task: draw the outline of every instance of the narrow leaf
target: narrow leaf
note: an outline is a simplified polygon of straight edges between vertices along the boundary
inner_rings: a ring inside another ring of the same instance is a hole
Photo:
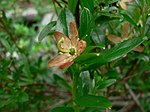
[[[68,7],[70,11],[74,14],[76,9],[76,6],[78,2],[78,0],[68,0]]]
[[[29,98],[28,94],[24,92],[20,92],[18,96],[18,101],[24,103],[22,102],[26,102],[30,99]]]
[[[75,101],[78,105],[88,107],[97,107],[106,108],[110,108],[111,106],[111,102],[106,98],[102,96],[98,96],[89,95],[85,96],[82,96],[77,98]]]
[[[112,48],[102,53],[87,53],[80,56],[74,61],[77,62],[82,65],[82,70],[86,70],[96,68],[104,64],[115,60],[120,58],[121,57],[122,57],[129,52],[139,45],[144,41],[143,37],[138,37],[128,40],[125,41],[117,44]]]
[[[121,77],[121,74],[116,71],[110,71],[106,73],[105,76],[107,76],[109,78],[117,78]]]
[[[3,46],[5,46],[8,51],[9,49],[10,53],[12,50],[10,45],[8,41],[4,38],[0,38],[1,43],[2,41]]]
[[[98,89],[103,89],[110,86],[117,81],[115,80],[117,79],[108,79],[104,80],[99,86]]]
[[[51,32],[51,29],[56,25],[56,21],[53,21],[51,22],[45,26],[41,32],[40,33],[38,39],[40,41]]]
[[[83,38],[90,35],[91,32],[94,25],[94,22],[91,14],[89,10],[90,9],[84,8],[81,13],[80,20],[80,25],[79,32],[80,38]]]
[[[85,7],[89,9],[92,14],[94,11],[94,0],[81,0],[80,2],[82,7]]]
[[[126,21],[127,21],[133,25],[137,27],[137,25],[133,18],[133,17],[130,16],[126,11],[122,11],[121,13]]]
[[[69,10],[65,8],[65,9],[62,10],[59,15],[56,26],[56,31],[58,31],[65,34],[67,36],[69,36],[69,30],[68,25],[69,27],[70,22],[74,21],[74,18],[71,12],[69,11],[71,10]]]

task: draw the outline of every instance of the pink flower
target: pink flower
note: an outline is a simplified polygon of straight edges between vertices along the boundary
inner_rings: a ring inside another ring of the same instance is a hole
[[[57,40],[57,45],[59,52],[60,50],[60,55],[57,56],[48,62],[49,67],[53,67],[56,66],[62,69],[65,68],[69,67],[70,66],[74,63],[74,59],[78,56],[85,50],[86,46],[86,42],[82,40],[79,40],[78,32],[75,22],[71,22],[69,26],[70,31],[70,35],[69,37],[71,38],[69,38],[64,34],[56,31],[55,33],[54,31],[54,35],[56,42]]]
[[[110,34],[107,36],[108,40],[109,40],[113,43],[116,44],[124,41],[129,39],[134,38],[134,34],[131,32],[129,32],[130,28],[130,24],[127,22],[125,22],[122,28],[121,32],[121,36],[113,35],[115,34]],[[138,46],[132,50],[139,52],[143,52],[144,50],[144,46],[142,45],[140,45]]]
[[[132,2],[132,0],[119,0],[118,3],[121,7],[122,9],[127,10],[128,9],[126,3],[127,2]]]

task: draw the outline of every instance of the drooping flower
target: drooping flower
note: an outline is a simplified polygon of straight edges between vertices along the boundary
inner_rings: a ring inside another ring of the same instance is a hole
[[[70,66],[74,63],[74,59],[78,56],[85,50],[86,46],[86,42],[82,40],[79,39],[78,32],[75,22],[70,22],[69,29],[70,34],[69,38],[64,34],[60,32],[56,31],[55,33],[54,31],[54,36],[57,43],[57,47],[60,53],[60,54],[48,62],[49,67],[53,67],[56,66],[62,69],[65,68],[69,67]]]
[[[132,0],[119,0],[118,3],[122,9],[127,10],[128,9],[126,3],[127,2],[132,2]]]
[[[127,22],[125,22],[121,30],[121,36],[117,36],[113,34],[109,34],[107,37],[109,41],[110,40],[112,43],[116,44],[124,41],[130,39],[134,37],[134,35],[131,31],[131,33],[129,32],[130,28],[130,24]],[[140,45],[135,48],[133,50],[138,52],[142,52],[144,50],[144,46]]]

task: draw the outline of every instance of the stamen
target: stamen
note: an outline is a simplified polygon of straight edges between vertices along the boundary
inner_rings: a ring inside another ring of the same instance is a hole
[[[61,44],[65,42],[63,41],[65,41],[63,37],[58,41],[57,46],[59,50],[59,52],[64,53],[69,53],[70,55],[74,55],[76,53],[76,49],[73,47],[68,50],[67,50],[63,48],[62,48]]]
[[[63,37],[58,41],[57,46],[60,51],[64,53],[69,53],[70,51],[71,50],[67,50],[63,48],[62,48],[61,44],[64,43],[64,38]]]

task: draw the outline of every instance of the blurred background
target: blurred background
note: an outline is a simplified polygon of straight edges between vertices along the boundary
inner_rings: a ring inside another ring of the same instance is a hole
[[[55,45],[53,43],[53,39],[49,36],[42,42],[38,42],[37,36],[38,38],[39,33],[46,24],[53,20],[57,20],[57,16],[54,10],[54,6],[52,1],[50,0],[0,0],[0,19],[1,23],[0,24],[0,112],[25,112],[29,111],[34,112],[42,112],[47,111],[51,109],[51,105],[53,106],[54,102],[57,102],[57,98],[63,98],[67,97],[65,95],[59,94],[59,91],[63,91],[68,92],[64,90],[57,89],[56,85],[51,84],[54,82],[52,75],[54,73],[63,74],[60,70],[55,68],[53,69],[49,69],[47,64],[49,59],[57,52]],[[3,17],[3,22],[1,21]]]
[[[63,71],[57,68],[49,68],[47,64],[49,59],[50,59],[57,54],[57,50],[53,40],[53,36],[51,35],[44,38],[42,42],[38,42],[38,36],[40,32],[44,27],[48,23],[53,20],[57,20],[60,10],[65,7],[66,1],[64,0],[58,0],[57,6],[52,0],[0,0],[0,112],[50,112],[52,108],[59,106],[66,103],[71,101],[71,94],[68,90],[69,86],[64,80],[70,83],[70,77],[67,73],[63,74]],[[130,95],[127,95],[123,86],[122,83],[119,82],[115,85],[117,89],[114,89],[117,91],[113,91],[110,97],[111,102],[115,106],[111,109],[118,110],[122,110],[122,112],[128,112],[127,108],[128,110],[136,109],[133,111],[140,112],[144,108],[146,112],[150,112],[150,77],[147,75],[150,75],[149,68],[150,70],[149,60],[149,56],[141,55],[140,59],[146,61],[138,64],[141,66],[136,66],[135,71],[139,67],[142,69],[141,74],[128,81],[131,84],[134,91],[138,91],[137,97],[142,99],[140,100],[141,104],[141,110],[135,106],[139,103],[135,104]],[[133,70],[135,62],[130,56],[132,63],[126,63],[124,64],[133,64]],[[126,88],[129,92],[133,92],[127,84]],[[123,61],[117,65],[125,63],[123,62]],[[150,52],[147,50],[148,54]],[[116,75],[116,72],[113,74]],[[143,64],[143,66],[140,65]]]

